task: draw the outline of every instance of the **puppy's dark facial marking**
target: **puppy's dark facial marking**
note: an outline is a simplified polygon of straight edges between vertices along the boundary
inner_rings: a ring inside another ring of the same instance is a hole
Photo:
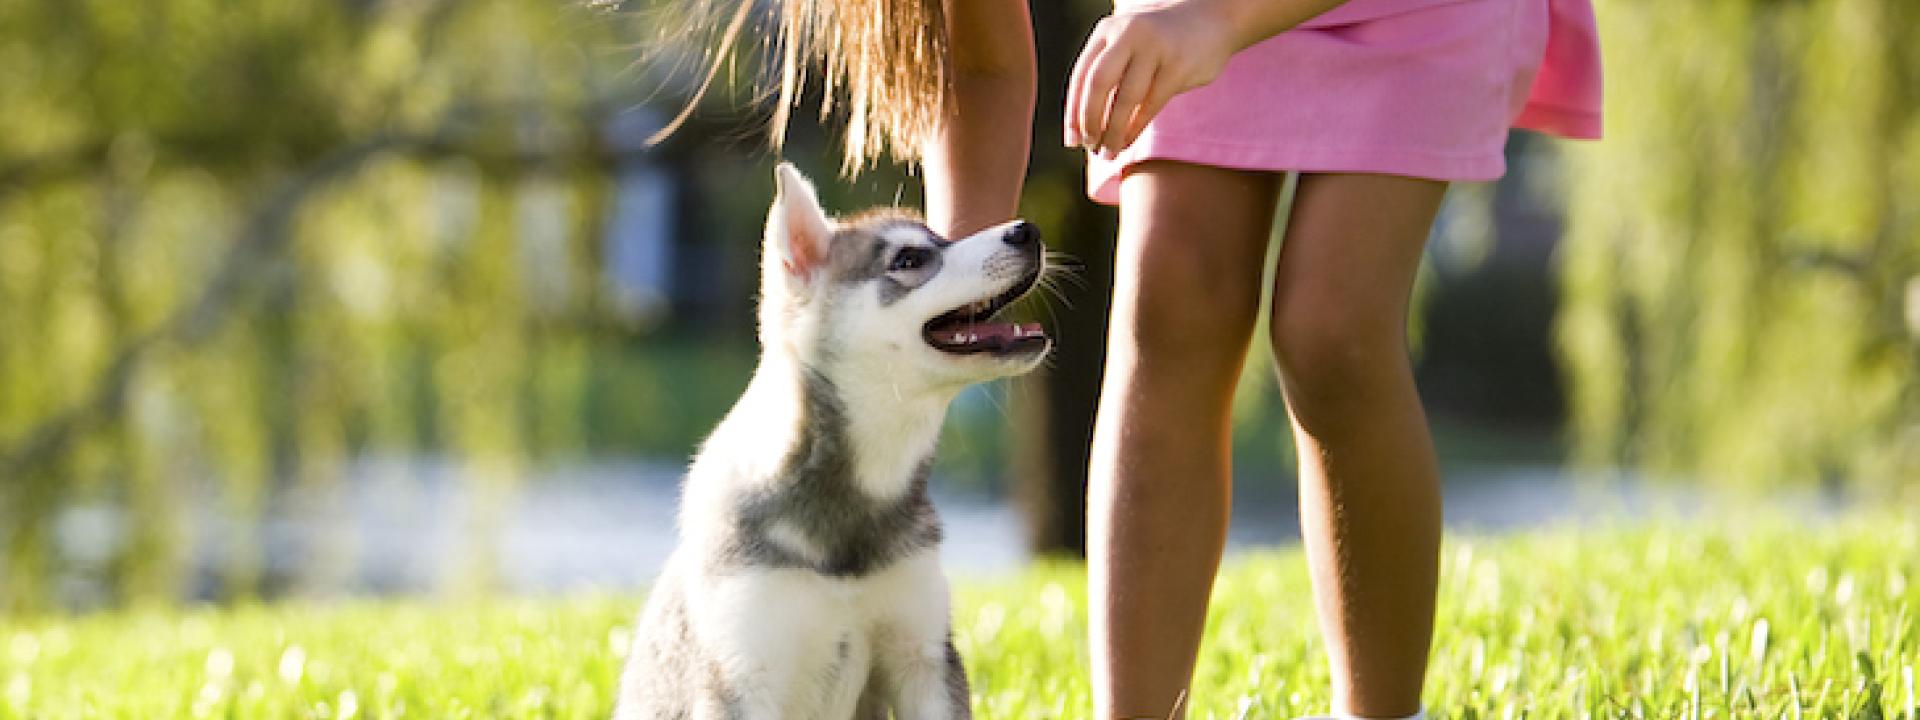
[[[877,283],[881,306],[890,306],[937,275],[941,268],[942,251],[948,244],[915,218],[893,217],[879,223],[851,226],[836,233],[831,242],[829,253],[829,275],[836,282],[844,284]]]

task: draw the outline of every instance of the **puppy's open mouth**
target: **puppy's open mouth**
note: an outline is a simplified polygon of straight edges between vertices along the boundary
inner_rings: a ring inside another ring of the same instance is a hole
[[[994,297],[971,303],[943,314],[928,322],[923,329],[923,336],[930,345],[942,351],[955,354],[991,353],[997,355],[1009,355],[1043,351],[1051,342],[1041,324],[1036,322],[997,322],[992,317],[1029,291],[1037,282],[1040,273],[1036,272],[1008,290]]]

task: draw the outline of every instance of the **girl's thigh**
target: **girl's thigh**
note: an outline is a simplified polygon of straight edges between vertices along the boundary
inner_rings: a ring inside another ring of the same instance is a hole
[[[1148,161],[1131,168],[1122,183],[1113,311],[1114,353],[1150,364],[1163,357],[1171,361],[1224,361],[1242,354],[1258,310],[1262,265],[1283,177],[1280,173],[1244,171],[1170,161]]]
[[[1279,316],[1327,317],[1398,335],[1404,332],[1408,300],[1434,217],[1447,186],[1445,182],[1409,177],[1369,174],[1304,174],[1297,187],[1275,275],[1275,309]]]

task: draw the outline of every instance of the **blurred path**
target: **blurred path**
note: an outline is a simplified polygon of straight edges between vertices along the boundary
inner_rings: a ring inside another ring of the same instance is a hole
[[[498,580],[509,593],[538,594],[600,590],[626,591],[642,587],[656,574],[674,544],[680,462],[622,461],[538,469],[499,510],[506,523],[495,537]],[[336,521],[315,510],[326,505],[292,496],[273,507],[264,531],[269,595],[282,591],[276,579],[293,577],[317,538],[326,538],[344,553],[352,575],[329,593],[384,595],[430,593],[470,563],[477,544],[465,525],[475,499],[456,467],[441,460],[363,460],[351,466]],[[1683,517],[1705,509],[1707,495],[1679,484],[1651,484],[1623,476],[1579,480],[1556,466],[1449,468],[1445,474],[1445,518],[1451,532],[1502,533],[1564,522],[1595,522],[1666,515]],[[953,575],[961,578],[1010,573],[1027,562],[1020,519],[1012,505],[977,493],[944,485],[936,476],[934,498],[948,529],[942,557]],[[1229,553],[1297,543],[1299,525],[1290,481],[1242,477],[1237,487]],[[79,556],[104,557],[121,535],[113,517],[95,508],[68,511],[61,520],[62,543]],[[203,539],[194,560],[201,595],[212,593],[222,558],[220,519],[201,501]],[[1810,492],[1780,497],[1781,507],[1817,509],[1831,505]]]

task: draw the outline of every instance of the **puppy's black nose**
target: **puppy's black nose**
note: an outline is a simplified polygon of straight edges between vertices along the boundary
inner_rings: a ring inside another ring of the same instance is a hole
[[[1009,245],[1017,247],[1022,247],[1039,244],[1040,233],[1037,227],[1027,221],[1018,221],[1011,227],[1007,231],[1003,237],[1005,242]]]

